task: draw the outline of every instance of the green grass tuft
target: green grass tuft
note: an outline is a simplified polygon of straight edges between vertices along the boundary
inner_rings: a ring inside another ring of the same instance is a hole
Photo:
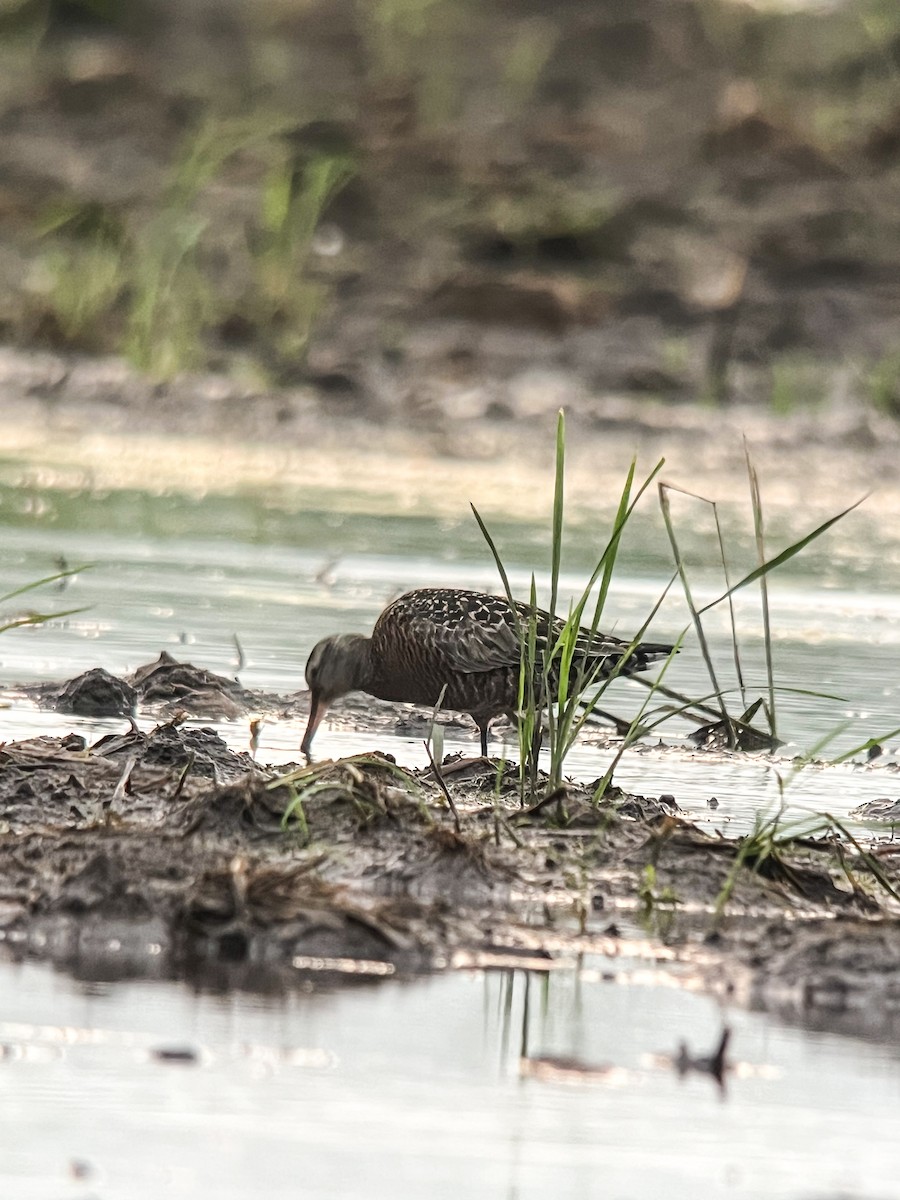
[[[539,777],[538,760],[545,720],[548,732],[549,768],[546,790],[552,792],[561,786],[565,761],[583,725],[619,672],[600,678],[600,667],[592,669],[576,659],[577,638],[584,628],[595,634],[601,629],[602,615],[609,593],[622,535],[635,507],[663,464],[662,459],[639,486],[635,487],[636,461],[632,462],[625,479],[612,532],[578,598],[570,606],[557,640],[539,649],[536,632],[536,615],[519,624],[518,633],[521,650],[519,697],[520,786],[522,802],[537,798]],[[561,409],[557,421],[555,451],[555,474],[551,548],[549,613],[552,621],[558,615],[559,583],[562,566],[565,498],[565,415]],[[473,512],[493,557],[510,604],[515,601],[500,553],[484,521],[473,505]],[[537,583],[532,575],[529,602],[533,613],[537,610]],[[658,604],[633,639],[632,646],[640,640]],[[592,611],[588,606],[596,586],[597,592]]]

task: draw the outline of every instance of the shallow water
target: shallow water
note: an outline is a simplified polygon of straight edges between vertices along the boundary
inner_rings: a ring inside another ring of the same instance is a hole
[[[269,1197],[541,1197],[642,1196],[659,1194],[692,1200],[699,1195],[884,1197],[896,1194],[900,1157],[894,1132],[899,1091],[896,1051],[864,1041],[805,1031],[753,1013],[721,1010],[714,1000],[660,984],[652,971],[628,975],[628,962],[599,960],[543,977],[517,972],[462,971],[448,976],[277,996],[195,994],[169,983],[79,983],[32,965],[0,968],[0,1028],[4,1057],[0,1095],[0,1193],[21,1200],[102,1197],[242,1200],[264,1188]],[[694,1053],[711,1050],[725,1021],[732,1027],[732,1072],[723,1095],[708,1075],[679,1076],[663,1060],[685,1039]],[[574,1055],[606,1073],[578,1084],[523,1077],[519,1062],[523,1044],[529,1055]],[[169,1047],[196,1051],[194,1064],[158,1061],[153,1052]],[[626,981],[606,982],[601,974],[612,966]]]
[[[496,573],[473,521],[458,524],[422,516],[287,512],[262,497],[225,500],[142,493],[114,499],[90,492],[30,494],[26,506],[21,489],[0,489],[0,510],[11,522],[4,532],[3,577],[6,591],[52,572],[58,559],[92,566],[58,594],[55,585],[18,601],[56,611],[76,606],[85,610],[37,629],[7,631],[0,641],[0,679],[6,681],[62,680],[98,664],[118,674],[154,658],[161,649],[230,676],[238,669],[237,636],[247,661],[239,676],[246,686],[286,693],[302,688],[304,660],[317,639],[329,632],[369,628],[387,599],[412,586],[436,583],[497,589]],[[793,774],[789,758],[820,746],[817,757],[831,758],[900,727],[900,590],[894,586],[896,548],[885,542],[885,531],[866,524],[837,555],[791,561],[771,579],[770,600],[777,682],[792,690],[777,693],[778,731],[787,744],[777,759],[699,755],[685,748],[661,756],[629,751],[618,770],[617,783],[644,794],[671,793],[692,816],[733,833],[749,826],[760,809],[787,804],[844,814],[866,800],[900,797],[900,778],[890,753],[869,768],[857,765]],[[669,581],[659,543],[645,537],[626,542],[604,624],[625,635],[638,627]],[[752,587],[734,597],[749,702],[766,690],[760,607]],[[545,531],[536,525],[507,523],[497,529],[515,589],[526,595],[532,563],[546,561]],[[702,696],[711,687],[692,631],[665,679],[677,691]],[[296,760],[302,730],[295,721],[265,725],[258,756],[272,763]],[[7,739],[59,728],[58,718],[18,704],[0,712],[0,737]],[[708,615],[707,630],[723,688],[735,684],[725,606]],[[683,600],[673,586],[647,636],[675,638],[690,620]],[[585,738],[567,760],[569,773],[582,780],[600,777],[612,757]],[[316,740],[320,756],[370,749],[373,735],[329,728],[326,721]],[[618,681],[603,705],[628,716],[645,700],[646,690],[629,681]],[[378,745],[412,767],[426,762],[421,741],[378,734]],[[697,602],[713,600],[722,590],[712,563],[701,561],[691,576]],[[585,561],[595,531],[576,525],[571,534],[572,559]],[[668,742],[683,746],[690,724],[675,719],[659,730]],[[247,748],[247,728],[238,722],[218,728],[235,748]],[[583,576],[574,570],[563,576],[563,597],[576,591]],[[449,736],[445,748],[471,752],[472,740]],[[65,719],[92,734],[109,724]],[[853,582],[853,589],[834,587],[835,577]],[[705,807],[712,796],[720,803],[714,814]],[[840,698],[804,695],[804,689]],[[873,531],[867,551],[863,531]]]

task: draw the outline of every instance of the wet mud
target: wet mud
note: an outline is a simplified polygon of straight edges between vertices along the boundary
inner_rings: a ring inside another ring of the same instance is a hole
[[[214,730],[186,723],[194,704],[203,718],[213,697],[222,696],[239,711],[299,714],[306,699],[245,693],[236,683],[164,657],[121,682],[96,670],[66,684],[30,688],[32,702],[69,711],[74,697],[106,697],[115,705],[133,689],[141,716],[159,716],[150,732],[141,731],[128,710],[124,729],[87,744],[83,736],[39,737],[0,746],[0,938],[10,955],[45,958],[78,975],[93,977],[159,976],[250,988],[286,987],[311,978],[359,979],[469,965],[554,969],[584,954],[632,956],[636,938],[644,957],[689,973],[694,984],[754,1007],[772,1007],[791,1019],[890,1034],[900,1023],[900,873],[889,841],[871,849],[832,837],[796,839],[774,847],[707,834],[683,816],[671,798],[628,795],[613,785],[598,802],[594,784],[569,784],[537,802],[522,806],[516,765],[495,760],[448,758],[439,771],[408,771],[377,751],[334,762],[271,768],[229,748]]]

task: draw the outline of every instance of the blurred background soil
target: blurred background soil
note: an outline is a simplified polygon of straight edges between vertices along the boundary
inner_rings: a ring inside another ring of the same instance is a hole
[[[861,428],[873,446],[891,442],[900,407],[900,6],[893,0],[760,6],[729,0],[233,0],[1,0],[0,19],[0,392],[9,404],[133,406],[176,429],[190,404],[240,409],[240,430],[268,437],[295,426],[306,411],[434,430],[543,415],[561,404],[599,430],[645,412],[663,427],[676,406],[703,401],[708,425],[729,405],[806,417],[809,436],[838,412],[837,437]],[[130,363],[87,372],[81,363],[111,356]],[[479,447],[450,439],[446,449],[465,457]],[[188,376],[208,380],[203,388],[174,385]]]

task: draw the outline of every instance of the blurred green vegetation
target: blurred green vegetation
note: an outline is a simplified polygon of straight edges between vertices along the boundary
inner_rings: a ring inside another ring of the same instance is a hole
[[[871,398],[876,410],[900,421],[900,348],[891,349],[875,362],[870,374],[870,386]]]
[[[43,298],[67,342],[92,348],[119,347],[137,367],[161,378],[206,362],[205,334],[233,314],[231,298],[218,292],[203,241],[211,220],[201,207],[202,190],[215,184],[227,162],[242,151],[263,148],[271,164],[259,187],[258,235],[250,244],[251,275],[240,301],[244,318],[258,326],[276,360],[302,358],[317,314],[327,298],[325,289],[310,278],[306,270],[315,233],[325,207],[355,173],[351,156],[320,154],[299,165],[288,143],[264,122],[254,121],[206,121],[186,138],[151,209],[144,208],[140,223],[98,203],[71,196],[54,199],[36,221],[46,282]]]
[[[900,212],[894,199],[900,171],[900,7],[895,0],[850,0],[838,7],[755,6],[732,0],[566,0],[544,8],[523,0],[258,0],[252,6],[179,4],[175,0],[0,0],[0,118],[7,134],[0,199],[0,333],[11,341],[125,355],[158,378],[192,367],[243,368],[272,381],[294,378],[316,343],[352,326],[402,356],[404,332],[435,313],[465,320],[508,322],[522,327],[611,324],[640,312],[661,323],[652,369],[659,384],[723,398],[729,362],[761,363],[768,373],[759,394],[784,410],[813,399],[816,356],[853,352],[852,327],[842,340],[806,296],[818,287],[858,296],[861,370],[874,403],[895,414],[898,370],[877,279],[900,266]],[[746,265],[746,287],[692,279],[698,256],[685,233],[710,239]],[[704,368],[694,330],[716,343]],[[503,293],[494,315],[486,283]]]

